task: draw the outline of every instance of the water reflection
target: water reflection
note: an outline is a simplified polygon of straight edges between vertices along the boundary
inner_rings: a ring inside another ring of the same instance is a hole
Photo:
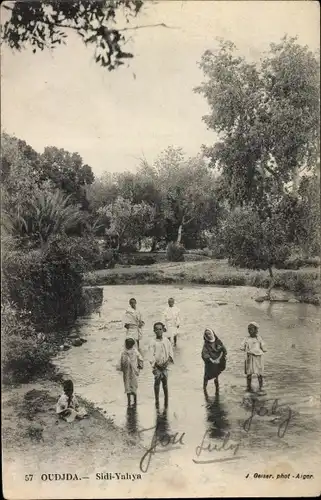
[[[138,424],[137,409],[136,405],[131,407],[127,407],[126,424],[126,428],[128,433],[131,434],[137,434],[138,432]]]
[[[211,438],[220,438],[225,436],[227,429],[230,427],[229,422],[227,417],[227,413],[222,403],[221,404],[219,393],[216,393],[214,398],[209,398],[211,397],[205,395],[206,403],[207,423],[207,427],[208,433]]]
[[[170,429],[168,419],[168,411],[166,407],[162,412],[157,410],[156,415],[156,435],[159,441],[166,441],[166,438],[168,438],[170,434]]]

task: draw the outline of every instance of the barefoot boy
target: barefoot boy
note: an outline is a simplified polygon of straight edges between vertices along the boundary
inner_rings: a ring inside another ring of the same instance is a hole
[[[162,384],[164,395],[164,404],[166,409],[168,405],[168,367],[169,363],[173,363],[173,355],[172,344],[167,338],[163,338],[163,335],[165,328],[162,322],[156,322],[154,325],[154,332],[156,336],[156,339],[151,346],[150,361],[153,370],[154,378],[154,384],[155,404],[158,409],[159,405],[159,400],[160,384]]]

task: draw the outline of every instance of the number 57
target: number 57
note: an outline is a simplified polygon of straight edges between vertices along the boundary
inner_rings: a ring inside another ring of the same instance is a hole
[[[25,481],[32,481],[33,477],[33,474],[29,474],[25,475]]]

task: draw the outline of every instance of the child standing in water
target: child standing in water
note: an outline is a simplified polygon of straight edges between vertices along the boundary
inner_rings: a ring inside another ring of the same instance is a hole
[[[66,380],[63,384],[63,393],[60,397],[57,403],[56,408],[56,412],[60,417],[69,422],[73,421],[77,418],[82,418],[87,415],[84,410],[80,408],[77,399],[74,394],[74,388],[72,380]]]
[[[164,310],[163,315],[163,321],[166,328],[166,336],[176,347],[177,343],[177,338],[180,325],[180,311],[176,305],[175,307],[175,301],[172,297],[168,299],[168,307]]]
[[[226,364],[227,351],[221,340],[217,336],[212,329],[206,328],[204,332],[204,342],[201,356],[204,362],[204,370],[203,389],[206,396],[207,390],[208,381],[214,379],[214,381],[216,392],[218,392],[219,388],[219,383],[218,378],[221,372],[225,370]]]
[[[139,370],[143,368],[143,359],[139,352],[136,348],[135,344],[135,340],[132,338],[126,338],[125,343],[125,348],[121,355],[120,361],[118,367],[118,368],[123,374],[123,378],[125,390],[127,394],[128,406],[131,406],[131,396],[133,396],[134,406],[137,404],[137,396],[138,380]]]
[[[251,322],[248,326],[249,337],[245,338],[240,349],[244,351],[246,355],[245,360],[245,373],[247,380],[247,389],[250,393],[252,390],[251,383],[252,375],[257,375],[259,384],[259,390],[261,391],[263,387],[263,374],[264,370],[263,355],[266,351],[264,343],[262,339],[258,334],[259,327],[257,323]]]
[[[155,402],[156,408],[159,408],[159,400],[160,384],[162,383],[164,394],[164,405],[166,409],[168,405],[168,367],[169,363],[173,363],[173,354],[172,345],[168,338],[163,338],[163,334],[165,330],[165,325],[161,322],[156,322],[154,325],[154,332],[157,338],[151,346],[151,357],[150,362],[152,367],[154,378],[154,386]]]
[[[126,337],[135,339],[138,348],[139,350],[139,342],[142,337],[142,329],[145,323],[142,319],[142,316],[140,312],[137,308],[137,302],[135,298],[131,298],[129,301],[129,305],[130,307],[126,310],[125,315],[124,324],[126,331]]]

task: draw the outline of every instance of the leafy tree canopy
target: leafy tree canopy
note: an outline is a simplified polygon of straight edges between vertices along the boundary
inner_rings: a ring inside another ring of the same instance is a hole
[[[118,20],[123,20],[127,23],[141,11],[143,4],[143,0],[54,0],[29,1],[4,2],[3,7],[9,14],[9,18],[4,24],[2,38],[13,49],[19,51],[29,45],[33,46],[33,52],[47,48],[53,49],[67,40],[70,30],[74,31],[82,40],[85,44],[93,47],[96,62],[109,70],[113,70],[124,64],[125,60],[134,56],[130,53],[125,51],[126,37],[129,27],[117,28]]]
[[[259,63],[248,62],[245,58],[236,55],[236,48],[232,42],[221,41],[217,52],[205,51],[200,64],[206,79],[196,90],[206,98],[211,112],[203,118],[208,127],[218,133],[220,141],[212,147],[205,148],[205,153],[211,160],[211,166],[221,169],[225,193],[232,205],[245,204],[251,201],[262,203],[271,191],[282,193],[286,185],[294,181],[299,169],[309,169],[315,165],[319,156],[319,58],[306,46],[299,45],[295,38],[284,37],[279,44],[271,44],[269,52],[263,56]]]

